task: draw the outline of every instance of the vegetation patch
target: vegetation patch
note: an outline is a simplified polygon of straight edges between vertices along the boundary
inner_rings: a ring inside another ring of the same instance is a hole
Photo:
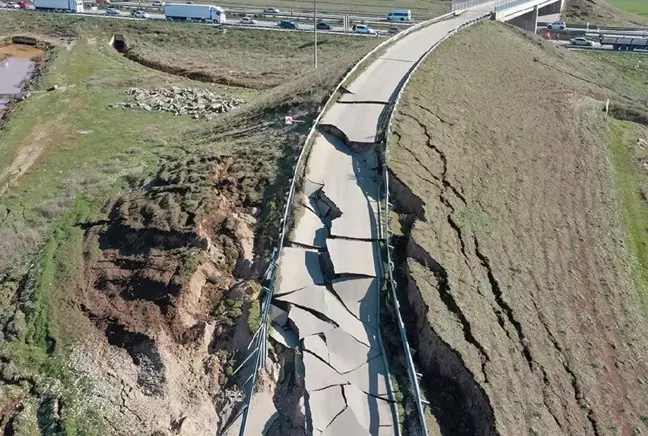
[[[616,183],[624,213],[627,238],[633,255],[635,278],[643,294],[644,304],[648,303],[648,232],[645,225],[648,215],[648,179],[646,172],[645,163],[648,159],[648,139],[646,128],[631,122],[610,120],[610,135],[608,141],[610,148],[616,176]]]
[[[643,19],[648,20],[648,3],[640,1],[628,0],[607,0],[609,4],[621,10],[629,12],[637,15],[642,17]]]

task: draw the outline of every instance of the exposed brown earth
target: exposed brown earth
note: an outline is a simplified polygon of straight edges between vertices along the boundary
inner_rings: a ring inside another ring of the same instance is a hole
[[[414,76],[400,106],[391,147],[392,197],[399,210],[404,236],[399,239],[401,273],[413,314],[409,327],[434,417],[437,435],[632,435],[647,432],[648,403],[647,324],[641,298],[641,285],[634,280],[606,138],[609,131],[603,109],[606,98],[622,101],[643,96],[628,92],[621,81],[606,78],[607,71],[575,54],[552,48],[501,24],[488,23],[461,32],[439,48]]]

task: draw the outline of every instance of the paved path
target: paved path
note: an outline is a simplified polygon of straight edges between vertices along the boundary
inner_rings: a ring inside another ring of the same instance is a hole
[[[306,421],[309,434],[328,436],[398,435],[396,408],[389,400],[388,377],[379,337],[378,310],[381,270],[379,248],[379,199],[380,183],[374,148],[377,127],[388,102],[412,66],[434,44],[454,28],[488,11],[488,7],[480,7],[448,20],[429,26],[403,38],[392,46],[349,85],[347,94],[328,110],[320,125],[321,130],[332,132],[317,134],[308,159],[303,190],[298,196],[302,204],[296,216],[296,225],[289,238],[292,245],[284,249],[279,266],[279,277],[275,289],[272,336],[286,346],[297,348],[303,359]],[[256,419],[253,410],[249,420]]]

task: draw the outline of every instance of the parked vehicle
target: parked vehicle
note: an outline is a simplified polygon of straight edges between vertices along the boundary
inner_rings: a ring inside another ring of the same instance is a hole
[[[606,35],[600,35],[600,45],[611,45],[614,50],[623,51],[634,51],[635,49],[648,50],[648,38],[620,36]]]
[[[114,8],[110,8],[106,9],[106,15],[112,16],[116,16],[120,15],[119,10]]]
[[[280,13],[280,10],[278,8],[272,7],[268,7],[263,10],[263,13],[268,14],[276,14]]]
[[[390,27],[388,30],[388,34],[392,35],[400,32],[400,29],[396,27]]]
[[[294,30],[299,29],[299,25],[295,22],[291,21],[283,20],[278,23],[278,25],[279,27],[285,29],[290,29]]]
[[[144,11],[140,10],[135,10],[137,11],[132,12],[132,16],[137,19],[147,19],[149,18],[149,14]]]
[[[164,6],[164,11],[166,19],[170,21],[193,21],[198,22],[222,24],[226,23],[226,15],[223,8],[214,5],[196,4],[185,4],[169,3]]]
[[[240,20],[240,24],[252,25],[257,23],[250,17],[245,17]]]
[[[594,42],[584,37],[577,37],[571,39],[570,42],[571,45],[582,46],[594,46]]]
[[[83,2],[80,0],[34,0],[34,6],[36,10],[51,11],[61,12],[80,13],[84,12]]]
[[[394,10],[388,14],[387,19],[390,21],[410,21],[411,19],[411,11],[409,10]]]
[[[357,24],[352,27],[352,31],[356,33],[363,34],[377,35],[377,32],[367,25]]]
[[[323,22],[319,22],[316,27],[317,27],[318,30],[332,30],[333,26],[328,23]]]
[[[567,27],[565,22],[555,22],[547,24],[546,28],[552,30],[565,30],[566,28]]]

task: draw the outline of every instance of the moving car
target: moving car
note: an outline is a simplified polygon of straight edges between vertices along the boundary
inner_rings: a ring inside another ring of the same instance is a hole
[[[353,26],[352,30],[356,33],[363,34],[375,35],[378,33],[377,32],[367,25],[358,24]]]
[[[278,26],[283,29],[290,29],[294,30],[299,29],[299,25],[296,22],[283,20],[278,23]]]
[[[396,27],[390,27],[388,30],[388,34],[390,34],[392,35],[400,32],[400,29]]]
[[[278,8],[272,7],[268,7],[263,10],[263,13],[268,14],[275,14],[280,13],[280,10]]]
[[[116,16],[119,15],[119,10],[114,8],[110,8],[106,9],[106,15],[112,16]]]
[[[387,20],[392,21],[410,21],[411,19],[411,11],[409,10],[394,10],[388,14],[387,19]]]
[[[327,23],[323,22],[319,22],[316,27],[317,27],[318,30],[332,30],[333,26]]]
[[[10,2],[6,4],[6,8],[13,9],[19,9],[20,7],[17,3],[11,2]]]
[[[240,24],[252,25],[257,23],[250,17],[245,17],[240,20]]]
[[[552,22],[554,23],[549,23],[546,27],[547,29],[554,30],[565,30],[566,28],[567,27],[565,22]]]
[[[577,37],[570,40],[570,44],[572,45],[583,46],[594,46],[594,42],[584,37]]]
[[[165,4],[165,2],[163,1],[154,1],[152,4],[152,6],[164,6]]]
[[[149,18],[149,14],[141,10],[137,10],[132,13],[133,17],[139,19],[147,19]]]

